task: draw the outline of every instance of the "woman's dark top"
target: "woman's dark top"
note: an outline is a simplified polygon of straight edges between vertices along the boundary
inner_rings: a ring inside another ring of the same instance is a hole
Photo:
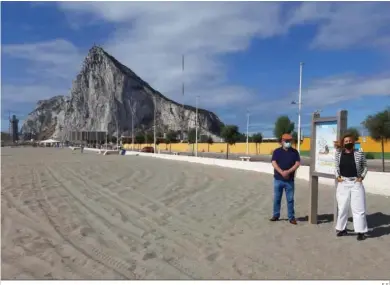
[[[357,171],[354,154],[353,152],[350,153],[342,152],[340,160],[340,175],[343,177],[353,178],[357,177]]]

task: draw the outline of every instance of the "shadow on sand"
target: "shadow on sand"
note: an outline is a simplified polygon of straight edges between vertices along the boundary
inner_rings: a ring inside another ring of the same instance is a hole
[[[367,219],[368,227],[373,230],[368,232],[368,237],[373,238],[382,237],[380,236],[390,235],[390,215],[387,215],[381,212],[378,212],[373,214],[367,215]]]
[[[333,214],[321,214],[317,216],[317,220],[318,224],[328,223],[333,222]],[[304,222],[308,222],[308,216],[304,216],[306,217],[301,217],[297,218],[297,221]]]
[[[367,222],[368,226],[371,230],[367,233],[367,237],[372,238],[376,238],[387,235],[390,235],[390,215],[385,214],[381,212],[377,212],[372,214],[367,215]],[[318,224],[328,223],[333,222],[333,214],[322,214],[318,216]],[[303,217],[297,218],[298,221],[303,222],[308,222],[308,216]],[[351,217],[347,220],[350,222],[353,222]],[[352,229],[347,231],[352,232]]]

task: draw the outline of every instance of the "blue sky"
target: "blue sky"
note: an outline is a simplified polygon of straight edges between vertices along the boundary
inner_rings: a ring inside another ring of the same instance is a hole
[[[331,116],[341,109],[349,110],[349,126],[360,126],[360,122],[368,115],[382,110],[390,104],[390,3],[382,2],[290,2],[112,2],[2,2],[2,44],[2,130],[8,129],[8,109],[22,120],[33,110],[37,101],[61,94],[68,95],[72,84],[90,47],[95,43],[99,45],[168,97],[181,102],[181,80],[185,81],[186,86],[185,103],[194,105],[196,96],[200,96],[200,107],[216,112],[225,123],[236,124],[245,132],[246,110],[251,112],[251,132],[261,131],[266,136],[271,136],[274,122],[279,115],[288,115],[293,121],[297,121],[297,108],[289,103],[297,98],[299,82],[299,62],[304,60],[302,122],[305,135],[309,132],[310,114],[317,109],[322,110],[322,116]],[[185,73],[181,73],[181,54],[186,56]]]

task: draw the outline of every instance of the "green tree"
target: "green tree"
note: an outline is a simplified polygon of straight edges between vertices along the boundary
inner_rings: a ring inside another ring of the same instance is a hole
[[[225,141],[227,145],[226,156],[227,160],[228,159],[229,149],[229,145],[233,145],[234,144],[239,140],[240,134],[238,130],[238,126],[234,125],[225,125],[221,131],[221,136]]]
[[[157,137],[156,139],[156,143],[157,147],[160,143],[164,143],[164,139],[160,137]]]
[[[191,128],[190,130],[189,128],[188,137],[188,143],[191,144],[192,144],[192,153],[194,153],[194,145],[196,141],[196,130],[195,128]]]
[[[146,143],[145,142],[145,135],[141,133],[137,133],[139,134],[136,134],[135,139],[135,144],[139,144],[138,145]]]
[[[193,144],[195,143],[196,139],[196,130],[195,128],[191,128],[190,130],[189,128],[188,137],[188,143]]]
[[[221,136],[221,133],[223,129],[225,126],[225,124],[221,122],[220,121],[219,127],[217,132],[218,136],[222,137]]]
[[[358,142],[360,135],[361,137],[359,130],[357,128],[351,127],[352,128],[348,128],[346,131],[346,133],[351,134],[356,142],[357,140]]]
[[[166,139],[165,140],[168,145],[169,143],[170,149],[170,153],[171,151],[171,144],[177,142],[177,132],[173,131],[168,131],[166,135]]]
[[[258,144],[261,144],[263,140],[263,136],[262,133],[257,133],[253,134],[251,138],[252,140],[253,143],[254,141],[256,148],[256,154],[258,154]]]
[[[295,125],[293,121],[292,123],[288,116],[281,116],[279,117],[278,117],[275,123],[274,134],[275,137],[279,139],[283,136],[282,135],[286,133],[290,134],[293,132]]]
[[[154,133],[149,131],[148,131],[146,132],[145,133],[145,143],[150,144],[154,143]]]
[[[384,143],[390,138],[390,107],[387,110],[368,116],[362,124],[367,128],[369,132],[371,137],[376,141],[381,142],[382,152],[382,167],[383,173],[385,170]]]
[[[213,138],[210,136],[208,136],[206,142],[208,145],[208,151],[209,153],[210,145],[212,145],[214,143]]]
[[[201,135],[199,138],[199,142],[202,143],[207,143],[207,140],[208,136],[206,135]]]
[[[246,134],[242,133],[239,133],[238,136],[237,142],[246,142]]]

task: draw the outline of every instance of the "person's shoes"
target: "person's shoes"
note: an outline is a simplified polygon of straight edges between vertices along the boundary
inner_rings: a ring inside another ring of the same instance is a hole
[[[357,238],[358,241],[362,241],[365,240],[366,237],[364,233],[358,233]]]
[[[269,220],[272,222],[279,221],[279,218],[277,217],[273,217]]]
[[[293,219],[289,220],[289,222],[290,224],[297,225],[297,221],[294,219]]]
[[[337,237],[346,236],[347,235],[347,231],[345,230],[341,230],[343,231],[337,231],[336,235]]]

